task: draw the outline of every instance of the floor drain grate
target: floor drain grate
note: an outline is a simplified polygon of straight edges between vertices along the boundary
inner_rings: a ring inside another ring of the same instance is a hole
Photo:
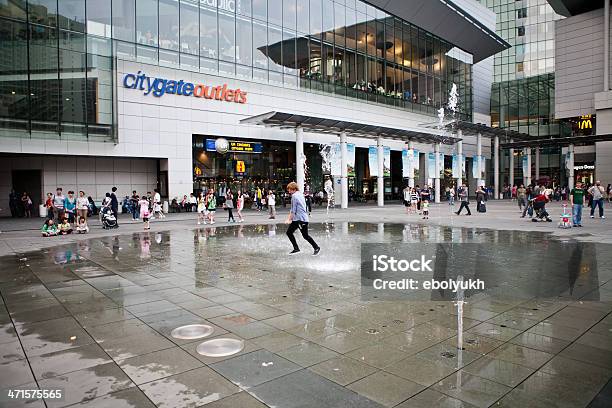
[[[376,329],[372,328],[370,329],[368,329],[367,332],[369,334],[376,334],[380,333],[380,331]]]
[[[445,351],[441,353],[441,355],[442,357],[451,359],[456,357],[456,354],[453,353],[449,351]]]
[[[208,325],[200,324],[193,324],[179,327],[172,330],[171,335],[173,338],[185,340],[189,340],[203,338],[210,336],[214,331],[213,327]]]
[[[475,339],[468,339],[464,341],[466,342],[464,343],[471,344],[476,344],[479,342]]]

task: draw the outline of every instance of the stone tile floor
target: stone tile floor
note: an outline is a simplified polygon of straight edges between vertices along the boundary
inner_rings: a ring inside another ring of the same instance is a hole
[[[348,223],[312,224],[313,235],[324,249],[320,256],[285,257],[288,246],[282,225],[240,226],[98,237],[0,258],[0,407],[59,407],[264,407],[612,407],[612,247],[606,244],[573,244],[533,232],[482,230],[416,225]],[[463,349],[457,348],[457,307],[434,292],[414,299],[386,301],[361,288],[359,270],[359,244],[365,242],[443,242],[493,244],[500,252],[486,257],[498,279],[491,289],[469,296],[463,315]],[[195,351],[201,340],[177,340],[169,333],[180,325],[204,323],[214,327],[212,338],[226,337],[244,340],[245,349],[229,357],[205,357]],[[5,396],[9,389],[64,389],[62,400],[9,401]]]

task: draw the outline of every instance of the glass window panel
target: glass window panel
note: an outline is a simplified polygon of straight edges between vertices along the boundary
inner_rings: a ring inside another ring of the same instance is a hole
[[[252,11],[253,17],[262,21],[267,21],[267,0],[252,0]]]
[[[336,45],[341,47],[345,47],[345,41],[346,19],[346,9],[344,5],[338,4],[336,3],[334,6],[334,15],[335,37],[334,41]]]
[[[87,31],[87,33],[102,37],[111,38],[111,0],[86,0]]]
[[[379,58],[384,58],[385,42],[385,35],[384,24],[380,22],[376,22],[376,26],[375,39],[374,47],[376,51],[376,56]]]
[[[235,16],[227,12],[219,10],[219,58],[224,61],[235,62]]]
[[[268,65],[267,60],[267,29],[266,25],[255,20],[253,22],[253,65],[258,68],[267,69]],[[266,79],[267,82],[267,76]]]
[[[283,31],[282,54],[282,64],[284,68],[284,73],[291,75],[297,75],[296,66],[296,33],[294,32]]]
[[[234,63],[220,61],[219,64],[219,74],[221,75],[228,76],[232,77],[235,76],[235,72],[236,68]]]
[[[306,76],[313,80],[320,81],[322,80],[322,58],[321,43],[317,41],[310,40],[310,55],[309,70]]]
[[[252,5],[251,0],[236,0],[236,14],[244,16],[251,17],[252,13]]]
[[[113,85],[112,58],[95,55],[87,55],[87,62],[87,122],[94,124],[112,124],[112,107]]]
[[[352,49],[357,49],[357,34],[356,15],[354,9],[346,8],[346,22],[345,35],[346,47]]]
[[[85,34],[63,30],[60,30],[59,47],[61,49],[76,51],[83,53],[86,51],[86,47]]]
[[[266,83],[268,82],[268,71],[254,68],[253,71],[253,79],[259,82]]]
[[[197,0],[181,0],[180,5],[180,52],[184,53],[197,55],[199,48],[199,21]]]
[[[356,26],[357,34],[356,32],[357,43],[357,47],[358,51],[362,52],[366,52],[367,38],[367,25],[366,14],[356,13],[356,20],[357,18]]]
[[[49,26],[57,26],[57,0],[29,0],[28,5],[29,20],[31,23],[48,25]]]
[[[180,61],[180,67],[186,69],[193,70],[197,70],[199,67],[199,58],[197,55],[181,54],[179,55]]]
[[[393,27],[389,25],[385,25],[385,39],[383,43],[385,59],[390,62],[393,62],[395,58],[395,44],[394,31]],[[401,54],[401,47],[400,49],[399,48]]]
[[[179,66],[179,60],[178,53],[174,51],[159,49],[159,62],[160,66],[176,67]]]
[[[354,88],[356,84],[357,79],[356,70],[356,54],[352,52],[348,51],[345,54],[345,72],[346,72],[345,76],[346,86],[349,88]]]
[[[357,77],[356,84],[356,88],[363,91],[367,91],[367,79],[366,58],[364,55],[358,54],[356,56],[356,73]]]
[[[121,59],[130,60],[135,60],[136,54],[135,44],[121,41],[113,41],[113,45],[115,49],[114,53]]]
[[[334,55],[333,45],[323,44],[322,47],[322,78],[323,82],[333,82],[334,72]]]
[[[322,28],[325,33],[329,32],[333,33],[334,27],[334,3],[325,0],[322,4],[322,24],[323,24]],[[333,41],[333,37],[331,37],[331,41]]]
[[[29,67],[32,77],[30,81],[30,93],[31,119],[37,121],[59,121],[59,97],[60,89],[58,75],[59,68],[57,44],[57,29],[40,26],[30,25],[30,32],[29,55],[30,66]]]
[[[296,65],[299,77],[307,77],[309,74],[309,43],[307,37],[298,37],[296,41]]]
[[[179,5],[178,0],[159,0],[159,47],[171,50],[179,50]]]
[[[217,13],[216,9],[200,4],[200,56],[205,58],[212,59],[218,58],[218,40],[217,17]]]
[[[268,0],[268,22],[275,25],[282,26],[282,11],[283,7],[282,0]]]
[[[137,45],[136,50],[136,58],[138,62],[150,63],[151,64],[156,64],[159,62],[158,51],[159,50],[157,47],[153,47],[142,45]]]
[[[335,47],[333,57],[334,61],[334,65],[333,80],[336,85],[340,85],[342,86],[346,84],[346,73],[344,65],[344,50],[341,48]]]
[[[252,77],[252,68],[253,67],[249,66],[236,65],[236,76],[242,78],[247,79],[251,79]]]
[[[200,71],[202,72],[213,73],[213,74],[218,72],[218,62],[216,59],[200,58]]]
[[[158,46],[158,0],[136,0],[136,41],[141,44],[152,46]]]
[[[304,33],[309,33],[309,5],[308,1],[302,0],[297,3],[296,7],[297,21],[297,31]]]
[[[296,30],[296,17],[297,13],[296,6],[296,0],[283,0],[283,29]]]
[[[371,56],[376,56],[376,22],[372,20],[367,22],[366,48],[367,54]]]
[[[250,18],[248,18],[237,16],[236,19],[236,62],[243,65],[252,65],[252,25]]]
[[[282,33],[280,28],[272,26],[268,26],[268,40],[267,55],[268,59],[269,69],[275,71],[282,72],[282,68],[281,64],[282,58]]]
[[[113,38],[130,42],[135,42],[135,0],[112,0]]]
[[[282,73],[277,72],[269,71],[268,75],[268,79],[269,83],[282,86],[283,82],[283,77]]]
[[[394,46],[395,58],[395,62],[399,64],[403,64],[403,54],[404,50],[402,46],[402,32],[401,25],[397,24],[396,23],[395,29]]]
[[[60,73],[61,95],[61,120],[67,122],[85,123],[86,119],[86,54],[82,52],[75,52],[63,49],[60,52]]]
[[[322,31],[322,0],[310,0],[310,35],[319,35]]]
[[[23,0],[0,0],[0,16],[8,17],[16,19],[25,20],[26,18],[26,2]]]
[[[61,0],[57,3],[59,8],[58,17],[60,28],[66,28],[74,31],[85,32],[85,0]]]
[[[0,19],[0,41],[3,45],[2,49],[4,61],[10,61],[10,63],[0,63],[0,118],[7,118],[5,119],[0,119],[0,127],[13,127],[18,123],[24,123],[23,121],[29,118],[28,66],[27,25],[24,23]]]

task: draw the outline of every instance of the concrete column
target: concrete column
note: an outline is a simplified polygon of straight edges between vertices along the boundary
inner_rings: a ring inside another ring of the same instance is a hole
[[[304,166],[305,160],[304,149],[304,145],[303,130],[300,126],[295,128],[296,142],[296,181],[298,185],[299,190],[303,192],[304,191],[305,177],[305,171]]]
[[[606,93],[610,88],[609,82],[610,68],[610,4],[610,0],[604,0],[604,28],[603,32],[604,40],[604,73],[603,71],[604,78],[603,89]]]
[[[346,132],[342,132],[340,135],[341,157],[341,208],[348,208],[348,171],[347,167],[348,163],[347,140]]]
[[[479,132],[477,135],[477,147],[478,167],[477,171],[478,169],[477,187],[481,186],[483,184],[481,174],[482,176],[482,165],[481,161],[482,151],[482,136]]]
[[[440,168],[439,156],[440,150],[440,141],[434,144],[435,159],[436,157],[435,164],[434,191],[434,199],[435,203],[440,203],[440,189],[441,185],[440,174],[441,169]]]
[[[463,153],[462,142],[461,140],[457,142],[457,154],[460,160],[460,168],[462,167]],[[461,186],[463,183],[462,175],[462,171],[460,171],[459,177],[457,180],[457,187]],[[458,137],[462,137],[462,132],[460,129],[458,132]]]
[[[571,191],[574,187],[574,145],[572,144],[571,143],[568,147],[569,158],[567,167],[568,166],[569,168],[567,169],[568,173],[568,189]]]
[[[527,159],[527,171],[524,175],[523,173],[523,178],[525,186],[530,185],[532,180],[531,175],[531,148],[529,147],[524,149],[524,154],[526,155]]]
[[[381,136],[378,136],[377,141],[377,162],[378,166],[377,189],[377,203],[379,207],[384,206],[384,157],[383,140]]]
[[[409,178],[408,183],[409,187],[413,188],[415,186],[414,175],[414,169],[412,169],[412,173]],[[409,141],[408,143],[408,147],[409,151],[413,150],[414,149],[414,145],[413,141]],[[414,155],[411,159],[411,163],[414,159]]]
[[[539,147],[536,147],[534,151],[535,153],[535,180],[537,183],[540,178],[540,151]]]
[[[512,187],[514,184],[514,170],[515,166],[514,159],[514,152],[515,152],[513,148],[509,148],[509,185]],[[513,141],[513,139],[510,139],[511,144]]]
[[[500,190],[499,181],[499,163],[500,165],[499,154],[500,151],[499,146],[499,136],[495,136],[494,139],[493,158],[494,156],[494,179],[493,179],[495,199],[499,199]]]

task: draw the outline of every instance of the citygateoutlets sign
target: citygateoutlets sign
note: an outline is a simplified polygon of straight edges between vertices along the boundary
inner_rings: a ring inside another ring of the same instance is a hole
[[[189,96],[206,99],[213,99],[218,101],[231,102],[243,104],[247,104],[247,92],[240,89],[232,89],[228,88],[227,84],[213,86],[202,84],[197,84],[180,80],[171,80],[157,77],[153,78],[140,71],[136,74],[128,73],[123,77],[123,87],[130,89],[141,90],[145,96],[151,94],[156,97],[161,97],[166,94]]]

